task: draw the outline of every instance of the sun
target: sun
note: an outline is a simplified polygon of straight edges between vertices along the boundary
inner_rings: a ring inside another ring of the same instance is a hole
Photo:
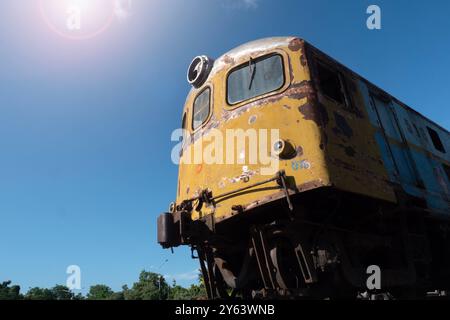
[[[40,9],[42,17],[51,30],[59,35],[69,39],[81,40],[93,38],[101,34],[109,28],[114,20],[116,4],[116,0],[40,0]]]

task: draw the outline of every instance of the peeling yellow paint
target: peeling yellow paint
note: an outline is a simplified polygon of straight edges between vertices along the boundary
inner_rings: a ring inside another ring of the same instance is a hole
[[[192,115],[189,111],[197,94],[207,86],[214,88],[209,119],[199,131],[190,134],[207,136],[211,127],[224,133],[227,129],[279,129],[281,139],[288,140],[300,151],[294,159],[280,160],[280,169],[286,170],[286,174],[296,185],[329,186],[390,201],[395,201],[395,196],[392,189],[387,182],[387,174],[380,160],[381,156],[373,139],[373,129],[367,119],[343,115],[355,134],[349,139],[336,134],[334,113],[340,113],[339,108],[320,96],[318,101],[325,107],[329,122],[325,127],[321,125],[301,112],[301,106],[305,109],[317,107],[303,91],[307,87],[302,84],[313,83],[306,57],[305,47],[297,42],[292,42],[292,38],[274,45],[241,52],[237,49],[230,54],[224,56],[217,62],[206,83],[200,88],[192,90],[186,101],[185,110],[188,124],[192,123]],[[179,169],[179,193],[177,199],[178,204],[197,195],[206,188],[212,191],[213,196],[233,191],[251,184],[266,180],[268,176],[262,176],[259,165],[245,164],[187,164],[181,163]],[[226,102],[226,81],[228,73],[235,67],[261,56],[276,52],[284,58],[285,84],[281,89],[233,106],[228,106]],[[214,212],[216,218],[220,220],[231,216],[233,206],[239,205],[244,208],[262,199],[278,199],[280,190],[276,182],[272,182],[222,200],[216,207],[203,207],[201,212],[193,212],[194,219]],[[185,147],[181,160],[191,152],[212,142],[198,140]],[[299,169],[292,161],[305,161],[309,164]],[[235,150],[236,154],[243,151],[247,155],[250,147],[246,145],[246,150]],[[355,96],[357,103],[362,103],[361,98],[356,91]],[[349,155],[351,150],[355,150],[353,157]],[[370,150],[363,153],[358,150]]]

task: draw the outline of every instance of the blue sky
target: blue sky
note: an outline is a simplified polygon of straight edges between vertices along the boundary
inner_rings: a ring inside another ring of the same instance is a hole
[[[156,245],[156,218],[176,196],[177,167],[171,162],[171,132],[180,125],[182,107],[189,87],[185,79],[186,70],[191,59],[200,53],[215,57],[244,42],[268,36],[299,35],[446,128],[450,127],[449,89],[450,55],[450,3],[442,1],[342,1],[196,0],[133,0],[133,15],[122,23],[114,22],[105,32],[90,40],[71,40],[56,34],[44,23],[37,7],[38,0],[2,0],[0,7],[0,281],[9,279],[27,289],[33,286],[47,287],[66,283],[66,267],[75,263],[81,267],[83,288],[98,283],[105,283],[116,289],[137,279],[140,270],[145,269],[173,276],[184,286],[194,281],[198,262],[191,259],[188,249],[175,249],[175,256]],[[375,3],[382,8],[382,30],[372,32],[366,28],[366,7]]]

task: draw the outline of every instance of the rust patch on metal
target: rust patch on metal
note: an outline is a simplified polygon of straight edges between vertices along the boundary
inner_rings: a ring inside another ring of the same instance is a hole
[[[304,119],[313,121],[320,127],[325,127],[328,123],[329,121],[328,114],[326,110],[325,106],[319,103],[313,103],[312,101],[308,100],[305,104],[299,107],[299,110],[302,114]]]
[[[238,117],[249,110],[254,107],[260,107],[268,104],[272,104],[277,102],[285,97],[283,94],[279,94],[281,95],[272,96],[264,99],[258,100],[248,104],[242,106],[236,109],[228,111],[229,110],[223,110],[222,115],[222,120],[226,122],[230,120]]]
[[[305,55],[302,54],[300,57],[300,61],[302,66],[305,67],[307,65],[307,61]]]
[[[298,38],[294,38],[296,39],[291,40],[288,46],[288,48],[292,51],[299,51],[302,47],[302,40]]]
[[[291,88],[289,92],[289,97],[295,99],[300,100],[304,98],[308,98],[312,99],[315,98],[315,92],[313,88],[312,83],[311,81],[304,80],[304,81],[292,85]]]
[[[303,105],[299,107],[299,111],[303,114],[305,120],[309,120],[316,121],[316,116],[314,108],[314,104],[308,101]]]
[[[297,185],[297,190],[300,192],[308,191],[314,189],[325,186],[325,184],[320,180],[313,180],[300,185]]]
[[[234,64],[235,62],[234,58],[230,57],[229,55],[226,55],[223,57],[223,61],[227,64]]]
[[[346,119],[341,115],[335,112],[334,113],[336,124],[337,127],[333,128],[333,131],[337,134],[339,135],[342,134],[348,138],[351,138],[353,135],[353,131],[351,127],[348,123]]]
[[[244,207],[244,211],[247,211],[257,207],[260,205],[284,198],[285,196],[285,192],[283,191],[278,191],[271,195],[267,196],[264,197],[249,204]],[[288,191],[290,195],[307,191],[312,190],[318,188],[327,186],[328,185],[324,184],[322,180],[318,179],[319,180],[315,180],[307,182],[303,184],[297,185],[295,187],[295,192],[294,190],[290,190]]]
[[[293,67],[291,61],[289,61],[289,72],[291,83],[294,81],[294,72]]]
[[[238,117],[244,113],[255,107],[260,107],[278,102],[284,98],[291,98],[295,99],[303,97],[314,97],[314,92],[312,87],[310,81],[305,81],[293,85],[283,93],[278,94],[274,96],[270,96],[266,98],[260,99],[244,105],[236,109],[232,110],[222,110],[222,120],[225,122]]]

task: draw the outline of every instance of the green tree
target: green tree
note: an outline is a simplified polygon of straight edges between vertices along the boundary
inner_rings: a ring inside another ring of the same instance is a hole
[[[56,298],[53,291],[50,289],[35,287],[30,289],[29,289],[24,298],[27,300],[55,300]]]
[[[201,272],[199,272],[198,281],[199,284],[194,284],[188,289],[192,300],[202,300],[207,299],[207,295],[205,283],[204,278]]]
[[[121,291],[117,292],[115,292],[111,295],[110,300],[125,300],[124,293]]]
[[[73,300],[85,300],[85,298],[81,293],[77,293],[79,294],[74,295],[72,299]]]
[[[20,293],[20,286],[15,285],[11,286],[11,281],[6,281],[2,283],[0,283],[0,300],[19,300],[23,298],[23,297]]]
[[[163,276],[156,273],[148,272],[144,270],[140,273],[138,282],[135,282],[131,288],[125,285],[122,287],[122,291],[115,292],[109,287],[105,285],[97,285],[91,286],[86,298],[90,300],[165,300],[169,299],[174,300],[197,300],[206,298],[206,292],[204,282],[201,274],[199,277],[199,284],[195,284],[187,288],[177,285],[176,281],[173,281],[173,285],[169,286]],[[81,293],[75,294],[67,287],[62,285],[57,285],[50,289],[35,287],[29,289],[25,296],[20,295],[20,286],[12,286],[10,281],[6,281],[0,284],[0,300],[17,300],[21,299],[32,300],[84,300],[85,298]]]
[[[150,272],[146,272],[145,270],[140,273],[138,282],[134,283],[131,289],[126,286],[123,287],[124,296],[126,300],[164,300],[168,299],[170,287],[165,280],[162,275]]]
[[[112,300],[112,298],[114,294],[113,290],[109,287],[105,285],[93,285],[95,286],[91,286],[88,294],[87,297],[88,300]]]
[[[175,279],[172,286],[170,289],[169,299],[174,300],[201,300],[206,299],[207,295],[202,276],[200,273],[199,278],[199,284],[197,285],[194,284],[187,288],[182,287],[176,284]]]
[[[190,300],[190,294],[189,290],[176,284],[176,282],[174,279],[173,284],[170,289],[169,295],[169,299],[172,300]]]
[[[76,294],[76,295],[72,292],[66,286],[58,285],[50,289],[35,287],[28,290],[28,291],[24,297],[25,300],[83,300],[84,296],[80,293]]]
[[[61,285],[55,285],[51,290],[54,296],[55,296],[55,300],[72,300],[76,297],[75,296],[70,290],[68,287]]]

